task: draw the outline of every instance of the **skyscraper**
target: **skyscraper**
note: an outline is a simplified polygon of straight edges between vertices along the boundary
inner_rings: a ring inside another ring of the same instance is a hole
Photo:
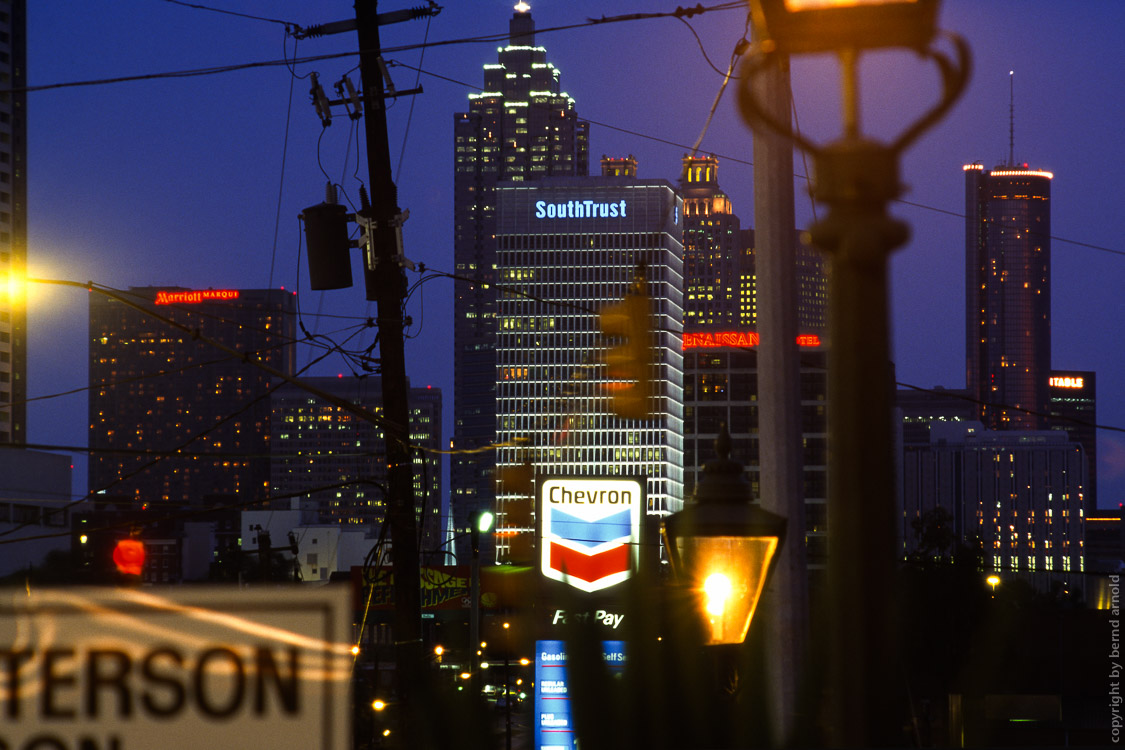
[[[757,328],[758,320],[755,234],[753,229],[742,227],[729,198],[718,184],[719,159],[714,156],[696,156],[684,155],[680,186],[684,201],[685,331],[728,330],[736,328]],[[827,274],[824,254],[809,246],[800,243],[795,249],[798,330],[806,334],[822,334],[827,328]]]
[[[117,299],[92,293],[89,311],[89,447],[93,453],[88,463],[89,490],[130,498],[140,503],[199,504],[209,495],[230,495],[246,500],[267,498],[269,483],[270,409],[271,374]],[[295,361],[295,294],[282,290],[193,290],[132,288],[127,293],[139,306],[194,329],[206,337],[255,356],[275,369],[292,375]]]
[[[469,111],[454,115],[455,161],[454,188],[454,251],[456,272],[461,278],[455,286],[454,418],[453,445],[456,450],[472,450],[492,444],[495,432],[496,336],[496,186],[499,181],[528,181],[552,175],[587,175],[588,166],[588,124],[577,119],[574,101],[560,88],[559,70],[546,60],[546,49],[535,45],[534,22],[526,5],[520,3],[510,21],[509,44],[499,49],[498,63],[484,66],[484,91],[470,95]],[[465,528],[471,511],[492,504],[492,453],[455,453],[451,467],[451,500],[456,528]]]
[[[1009,163],[987,171],[979,162],[964,166],[966,181],[966,340],[967,388],[979,404],[980,421],[994,429],[1041,429],[1048,410],[1048,381],[1051,364],[1050,288],[1050,191],[1051,173],[1013,164]]]
[[[683,420],[682,291],[681,200],[665,180],[604,176],[579,178],[554,178],[527,185],[510,183],[500,187],[497,233],[499,285],[497,355],[498,370],[496,430],[498,469],[529,461],[538,475],[590,477],[644,477],[649,515],[662,515],[680,510],[683,496]],[[606,409],[610,394],[623,385],[607,374],[606,349],[619,345],[599,332],[599,314],[605,306],[620,302],[634,280],[638,263],[645,263],[654,349],[652,372],[654,392],[648,420],[624,419]],[[520,501],[506,490],[498,499],[497,559],[503,561],[512,543],[534,530],[526,520],[512,520],[508,504]]]
[[[26,5],[25,0],[13,0],[0,6],[0,89],[14,89],[0,94],[0,280],[18,279],[24,276],[27,262],[26,98]],[[9,289],[0,288],[0,443],[24,443],[26,439],[26,369],[27,365],[26,310],[16,286]]]

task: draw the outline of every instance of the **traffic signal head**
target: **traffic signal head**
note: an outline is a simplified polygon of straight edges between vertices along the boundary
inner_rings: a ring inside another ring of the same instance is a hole
[[[606,354],[607,375],[611,409],[621,417],[632,419],[645,419],[649,417],[653,392],[651,370],[653,362],[651,341],[652,333],[649,324],[649,297],[642,292],[628,294],[622,301],[606,306],[599,315],[603,334],[621,339],[621,343],[610,348]]]
[[[139,577],[142,573],[145,557],[144,543],[140,539],[126,538],[117,542],[113,552],[113,561],[118,572],[127,575]]]

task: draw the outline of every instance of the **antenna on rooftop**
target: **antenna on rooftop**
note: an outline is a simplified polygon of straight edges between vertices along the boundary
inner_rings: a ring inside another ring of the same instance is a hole
[[[1014,157],[1014,69],[1009,72],[1010,78],[1009,131],[1009,153],[1008,166],[1015,166]]]

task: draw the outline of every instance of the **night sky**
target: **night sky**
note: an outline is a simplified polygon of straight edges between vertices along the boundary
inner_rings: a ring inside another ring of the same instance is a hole
[[[56,0],[29,3],[28,81],[32,87],[91,82],[28,93],[29,266],[32,275],[112,286],[175,285],[197,288],[298,288],[307,329],[340,337],[373,311],[360,288],[322,293],[308,291],[297,214],[321,200],[329,178],[354,202],[367,173],[365,152],[357,163],[357,130],[341,111],[326,130],[309,103],[309,71],[316,71],[327,90],[346,73],[358,84],[355,32],[294,43],[280,21],[307,26],[355,17],[346,0],[214,0],[201,4],[261,17],[254,19],[207,11],[166,0]],[[964,163],[980,160],[988,168],[1008,160],[1010,70],[1015,72],[1015,160],[1056,174],[1052,186],[1053,366],[1097,371],[1099,438],[1099,505],[1110,508],[1125,499],[1125,379],[1121,378],[1125,275],[1125,211],[1120,210],[1118,166],[1123,164],[1125,2],[1110,0],[1060,3],[1043,0],[948,0],[941,10],[941,27],[965,35],[974,51],[974,73],[966,95],[949,116],[906,153],[901,172],[909,191],[891,212],[912,224],[914,238],[893,260],[894,353],[900,383],[964,388]],[[705,59],[724,71],[745,24],[742,5],[689,19],[637,20],[538,34],[582,118],[591,120],[591,172],[602,154],[637,156],[640,177],[677,180],[682,157],[699,136],[723,77]],[[382,42],[396,88],[413,88],[420,68],[424,95],[394,103],[388,115],[401,206],[412,213],[404,229],[407,258],[452,273],[453,116],[482,81],[481,65],[496,62],[497,42],[444,43],[506,33],[514,1],[447,2],[440,16],[382,28]],[[31,294],[29,388],[29,443],[86,445],[86,393],[41,398],[87,386],[87,299],[81,290],[39,287]],[[938,96],[938,73],[905,51],[873,55],[862,68],[864,131],[890,137]],[[412,383],[443,388],[446,440],[452,433],[452,281],[427,281],[409,301],[413,325],[406,355]],[[751,135],[736,112],[731,82],[700,148],[720,156],[720,181],[745,225],[753,224]],[[794,98],[801,130],[820,140],[835,138],[839,129],[838,78],[834,61],[825,57],[794,61]],[[676,4],[637,0],[540,0],[531,6],[539,30],[611,15],[674,10]],[[195,76],[163,75],[326,55],[342,55],[293,65],[273,64]],[[797,215],[803,228],[813,214],[803,177],[797,177]],[[342,359],[323,362],[314,374],[350,373]],[[75,456],[75,491],[85,491],[85,461]],[[383,12],[409,4],[384,2]]]

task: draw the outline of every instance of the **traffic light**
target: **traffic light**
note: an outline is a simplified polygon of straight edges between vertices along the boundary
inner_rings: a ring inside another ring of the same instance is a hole
[[[621,343],[610,348],[606,354],[607,376],[612,381],[607,385],[610,395],[610,408],[619,416],[630,419],[647,419],[650,413],[653,388],[651,371],[653,363],[652,350],[652,332],[649,325],[650,301],[644,290],[642,278],[622,301],[604,307],[600,315],[602,334],[622,339]]]
[[[118,572],[125,575],[139,578],[142,573],[145,560],[145,551],[144,544],[141,540],[134,538],[125,538],[118,541],[114,548],[112,558]]]

